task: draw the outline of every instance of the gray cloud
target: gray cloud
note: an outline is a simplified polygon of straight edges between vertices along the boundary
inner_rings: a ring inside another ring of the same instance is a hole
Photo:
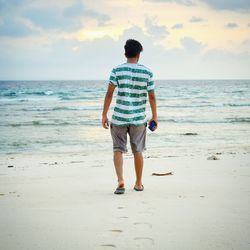
[[[238,24],[236,23],[228,23],[224,26],[229,29],[233,29],[238,27]]]
[[[46,4],[38,5],[35,3],[39,3],[31,0],[14,0],[10,1],[4,0],[0,0],[0,8],[1,18],[3,21],[0,26],[0,35],[11,36],[23,36],[31,34],[35,32],[21,23],[19,23],[18,19],[27,19],[32,22],[36,26],[45,30],[62,30],[69,31],[76,30],[83,27],[85,19],[92,19],[97,20],[99,25],[104,25],[110,20],[109,16],[86,8],[80,0],[76,0],[70,5],[62,4],[60,8],[46,7]]]
[[[101,25],[105,24],[106,22],[110,20],[110,17],[104,14],[99,13],[90,9],[86,9],[83,4],[80,0],[76,0],[76,1],[73,5],[69,7],[64,10],[64,16],[69,17],[75,18],[76,17],[92,17],[98,20]]]
[[[250,10],[250,1],[248,0],[199,0],[203,2],[204,2],[213,8],[221,10]]]
[[[155,24],[153,20],[149,18],[146,18],[145,21],[145,26],[148,33],[149,34],[154,37],[157,38],[161,39],[162,38],[166,37],[169,33],[167,30],[166,26],[162,25],[159,25]]]
[[[181,39],[181,43],[184,49],[189,52],[193,54],[194,53],[199,53],[202,49],[206,47],[203,43],[195,41],[192,37],[183,37],[185,38]]]
[[[189,22],[196,23],[205,21],[203,18],[199,17],[197,17],[193,16],[189,21]]]
[[[62,12],[61,11],[50,8],[44,8],[42,9],[38,8],[40,9],[30,9],[26,11],[25,10],[24,16],[30,20],[37,26],[38,26],[44,29],[62,29],[66,30],[73,29],[80,27],[80,23],[78,18],[73,19],[64,17]]]
[[[13,9],[17,9],[22,6],[26,4],[29,1],[27,0],[0,0],[0,13],[6,13],[7,11],[12,13]]]
[[[37,32],[33,30],[26,26],[26,25],[16,18],[9,18],[5,17],[3,20],[3,23],[1,23],[0,28],[0,36],[9,37],[23,37],[35,34]]]
[[[250,28],[250,23],[248,23],[248,27]]]
[[[178,23],[174,25],[170,28],[173,29],[182,29],[184,25],[182,23]]]
[[[70,6],[62,9],[61,10],[52,8],[45,8],[29,9],[24,15],[37,25],[45,29],[57,29],[70,30],[79,28],[83,26],[82,19],[87,18],[92,18],[98,21],[102,25],[111,18],[106,15],[104,15],[89,9],[86,9],[82,2],[77,0]]]
[[[155,3],[159,2],[164,3],[164,2],[169,3],[175,3],[188,6],[192,6],[195,5],[194,1],[192,0],[145,0],[143,1],[157,2]]]
[[[0,74],[2,79],[89,79],[108,79],[112,67],[125,61],[123,45],[127,39],[132,38],[139,40],[142,44],[144,49],[140,59],[140,63],[144,64],[153,70],[156,79],[202,79],[249,78],[250,74],[249,70],[250,56],[248,52],[235,54],[223,50],[217,49],[204,51],[205,44],[196,41],[190,37],[185,37],[181,40],[182,48],[167,49],[159,45],[154,45],[154,37],[145,34],[141,28],[134,26],[124,31],[117,41],[107,36],[96,40],[86,41],[67,40],[63,39],[51,40],[46,46],[28,43],[26,47],[19,48],[11,43],[5,43],[0,39]],[[78,47],[76,52],[73,48]]]
[[[36,33],[37,32],[31,29],[19,18],[21,15],[22,10],[22,6],[27,4],[29,0],[15,0],[11,1],[5,0],[0,0],[0,15],[1,19],[0,26],[0,36],[9,37],[23,37],[31,35]]]

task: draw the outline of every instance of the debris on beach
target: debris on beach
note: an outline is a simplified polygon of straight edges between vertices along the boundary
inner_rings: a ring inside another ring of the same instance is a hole
[[[167,172],[165,173],[152,173],[152,175],[159,176],[173,175],[173,173],[171,172]]]
[[[213,155],[209,157],[208,156],[207,160],[219,160],[219,158],[217,156]]]
[[[85,161],[72,161],[69,163],[83,163]]]
[[[14,167],[14,165],[8,165],[8,168]]]
[[[183,135],[198,135],[198,133],[188,132],[186,133],[180,134]]]
[[[113,229],[108,231],[115,232],[123,232],[123,230],[117,229]]]
[[[54,161],[56,162],[50,163],[48,164],[50,165],[58,165],[58,162]]]
[[[116,248],[116,245],[112,244],[103,244],[99,246],[106,247],[111,247]]]

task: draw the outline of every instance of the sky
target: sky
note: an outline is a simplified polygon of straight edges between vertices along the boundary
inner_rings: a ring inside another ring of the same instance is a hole
[[[250,0],[244,0],[105,0],[0,0],[0,80],[103,80],[108,79],[112,68],[127,61],[124,55],[124,45],[127,39],[135,39],[141,42],[144,48],[139,61],[152,70],[155,79],[250,79]]]

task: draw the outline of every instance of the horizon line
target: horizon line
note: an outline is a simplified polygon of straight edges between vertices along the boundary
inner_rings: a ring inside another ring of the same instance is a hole
[[[0,82],[5,81],[110,81],[106,79],[18,79],[20,80],[14,79],[0,79]],[[178,81],[185,80],[183,81],[201,80],[218,80],[216,81],[225,80],[250,80],[250,78],[188,78],[183,79],[179,78],[180,79],[176,78],[173,79],[154,79],[154,81]]]

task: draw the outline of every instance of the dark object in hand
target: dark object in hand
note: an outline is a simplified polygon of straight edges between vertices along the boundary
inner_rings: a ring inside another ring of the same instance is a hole
[[[154,131],[156,126],[157,126],[157,123],[153,120],[151,121],[150,122],[148,128],[152,131]]]

